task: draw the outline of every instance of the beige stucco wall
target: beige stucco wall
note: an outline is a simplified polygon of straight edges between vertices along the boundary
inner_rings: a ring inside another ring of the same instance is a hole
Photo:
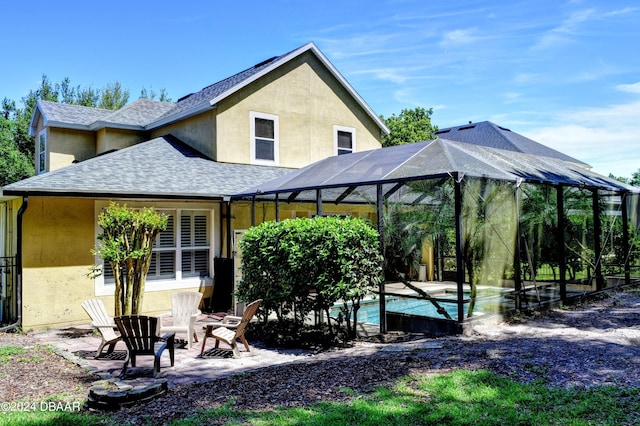
[[[95,156],[95,134],[91,132],[68,129],[57,128],[49,128],[47,132],[48,170],[51,171],[65,167],[79,161],[85,160]]]
[[[356,151],[362,151],[381,147],[380,129],[324,67],[312,54],[307,53],[283,66],[219,103],[218,107],[217,126],[218,161],[238,163],[250,163],[250,111],[277,115],[279,119],[279,166],[297,168],[334,155],[334,125],[356,128]]]
[[[109,128],[104,128],[96,131],[96,154],[101,154],[113,150],[119,150],[131,146],[148,139],[146,133],[137,131]]]
[[[28,207],[23,218],[23,317],[22,321],[24,330],[47,328],[77,322],[80,318],[81,302],[93,294],[93,282],[86,276],[94,260],[89,250],[93,247],[93,201],[81,199],[62,199],[30,197]]]
[[[30,197],[28,207],[23,218],[23,310],[22,327],[25,331],[51,328],[90,323],[90,319],[81,307],[83,301],[96,296],[94,280],[87,276],[95,260],[91,252],[95,245],[96,219],[95,205],[101,205],[92,199],[40,197]],[[155,315],[171,310],[171,294],[177,291],[201,291],[208,297],[211,289],[196,285],[188,288],[146,291],[143,305],[145,314]],[[154,204],[158,207],[173,208],[177,206],[176,202],[160,203],[137,203],[130,201],[126,204],[131,207]],[[217,204],[195,202],[179,205],[183,208],[202,208],[215,209]],[[97,297],[103,300],[109,312],[114,312],[114,302],[112,294]],[[220,248],[212,241],[212,254]],[[218,223],[212,223],[214,234],[218,232]]]
[[[214,160],[216,160],[216,118],[215,109],[211,111],[189,118],[178,123],[171,124],[155,130],[151,134],[151,138],[171,134]]]

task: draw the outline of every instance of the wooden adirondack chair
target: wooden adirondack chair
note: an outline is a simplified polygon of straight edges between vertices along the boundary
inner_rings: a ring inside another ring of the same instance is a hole
[[[234,357],[239,357],[239,353],[237,341],[239,338],[245,346],[246,350],[250,352],[250,348],[245,336],[246,328],[262,302],[261,298],[247,305],[242,317],[226,315],[221,322],[215,322],[206,324],[206,329],[201,351],[201,357],[204,353],[206,341],[208,337],[216,338],[215,348],[218,348],[220,340],[221,341],[232,347]]]
[[[172,294],[172,311],[159,315],[159,334],[170,332],[181,332],[186,333],[188,350],[192,345],[192,337],[195,342],[198,342],[197,334],[195,331],[195,323],[197,318],[201,313],[198,307],[202,298],[202,293],[190,291],[180,292]],[[163,318],[171,316],[171,324],[163,324]]]
[[[174,354],[174,341],[175,333],[168,333],[160,338],[156,333],[158,318],[140,315],[114,317],[115,322],[128,349],[127,357],[124,364],[120,377],[124,377],[130,360],[132,366],[136,367],[136,357],[140,355],[149,355],[154,356],[154,378],[160,373],[160,358],[164,350],[168,348],[170,357],[171,366],[174,366],[175,357]]]
[[[84,301],[81,305],[92,320],[92,324],[100,333],[102,340],[95,356],[96,360],[101,355],[104,347],[108,345],[107,355],[113,352],[117,342],[121,340],[121,336],[116,332],[117,328],[113,318],[108,313],[101,299],[89,299]]]

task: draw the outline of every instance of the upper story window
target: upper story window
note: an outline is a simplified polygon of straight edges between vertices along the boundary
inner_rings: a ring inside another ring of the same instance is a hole
[[[250,112],[251,128],[251,164],[279,165],[279,121],[278,116],[270,114],[255,112]]]
[[[39,133],[38,137],[37,146],[37,156],[36,161],[37,171],[36,169],[37,174],[45,173],[46,171],[46,131],[44,130]]]
[[[334,128],[334,154],[339,155],[351,153],[356,151],[356,133],[355,128],[340,126],[335,125]]]

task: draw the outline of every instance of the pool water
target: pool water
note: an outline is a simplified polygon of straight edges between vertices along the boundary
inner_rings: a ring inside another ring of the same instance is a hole
[[[428,301],[409,298],[386,297],[386,312],[397,312],[439,318],[444,318],[442,315],[438,314],[435,306]],[[365,323],[380,324],[380,313],[379,300],[363,301],[357,315],[359,323]],[[443,307],[452,318],[457,318],[457,304],[455,300],[450,303],[438,302],[441,307]],[[335,306],[331,312],[332,316],[337,316],[339,313],[339,307]]]

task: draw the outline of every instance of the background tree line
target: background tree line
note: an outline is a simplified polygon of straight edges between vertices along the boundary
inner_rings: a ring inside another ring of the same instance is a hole
[[[35,90],[31,90],[21,101],[21,106],[14,100],[3,98],[0,113],[0,187],[34,175],[35,170],[34,166],[35,156],[35,137],[29,136],[29,126],[37,100],[43,100],[113,110],[123,108],[130,99],[130,91],[122,86],[120,82],[108,83],[104,88],[98,89],[73,85],[68,77],[57,83],[52,82],[43,74],[40,86]],[[389,135],[384,136],[382,143],[383,147],[393,146],[435,139],[439,127],[432,123],[433,108],[416,107],[404,109],[397,115],[393,114],[389,117],[379,116],[391,131]],[[155,99],[167,102],[172,101],[164,88],[158,93],[151,89],[142,88],[139,98]],[[630,177],[617,177],[610,174],[609,177],[637,186],[640,186],[640,169]]]
[[[121,82],[108,83],[104,88],[98,89],[91,87],[74,86],[68,77],[57,83],[52,82],[43,74],[40,86],[35,90],[31,90],[26,96],[21,99],[21,105],[14,100],[3,97],[0,112],[0,187],[32,176],[35,172],[34,164],[35,158],[35,137],[29,136],[29,126],[37,101],[41,100],[113,110],[119,109],[125,106],[130,98],[130,91],[122,87]],[[165,90],[161,89],[159,93],[143,88],[140,93],[139,98],[155,99],[167,102],[171,101]]]

